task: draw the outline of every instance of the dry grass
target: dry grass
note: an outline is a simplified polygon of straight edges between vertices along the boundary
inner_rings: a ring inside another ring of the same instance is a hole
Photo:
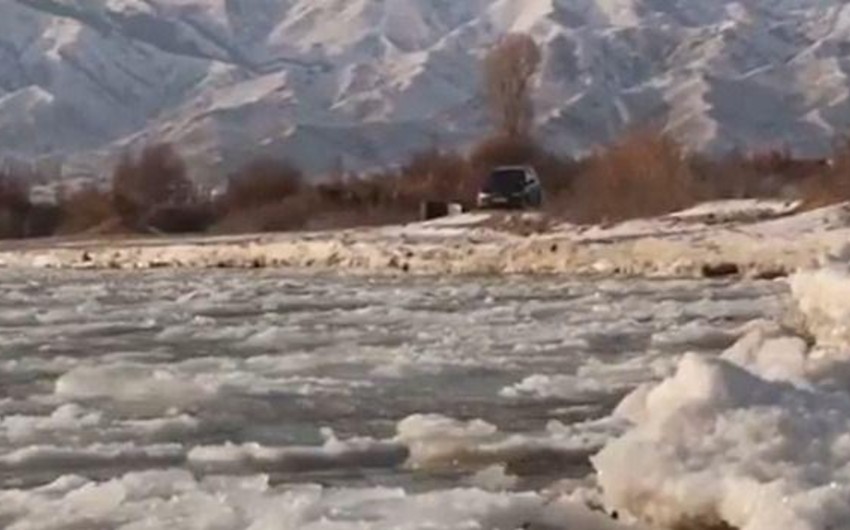
[[[110,193],[99,189],[91,185],[72,192],[60,194],[58,207],[60,212],[60,221],[56,233],[64,235],[82,233],[89,231],[109,221],[117,218]]]
[[[276,202],[268,202],[251,209],[231,211],[218,220],[209,230],[214,233],[245,233],[282,232],[305,228],[312,214],[312,202],[300,196],[292,196]]]
[[[820,207],[847,201],[850,201],[850,138],[837,147],[831,164],[822,168],[815,176],[806,180],[801,187],[804,200],[809,207]]]
[[[693,205],[700,199],[700,189],[688,159],[680,145],[667,136],[650,131],[638,131],[629,134],[607,150],[592,157],[586,170],[577,178],[568,204],[569,216],[582,222],[610,222],[664,214]]]

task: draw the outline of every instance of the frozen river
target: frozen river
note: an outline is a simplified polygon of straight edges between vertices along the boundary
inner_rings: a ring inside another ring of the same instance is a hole
[[[567,479],[581,480],[592,472],[588,459],[621,427],[608,416],[623,396],[640,384],[669,376],[683,352],[717,353],[730,346],[748,321],[779,316],[786,287],[772,282],[604,281],[593,283],[551,279],[361,279],[288,275],[272,272],[2,272],[0,288],[0,529],[198,528],[223,529],[476,528],[558,528],[558,514],[543,514],[548,490]]]

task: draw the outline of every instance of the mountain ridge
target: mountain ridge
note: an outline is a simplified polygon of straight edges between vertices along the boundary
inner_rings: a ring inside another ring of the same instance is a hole
[[[580,154],[612,140],[629,127],[649,122],[662,126],[693,149],[714,152],[788,144],[800,155],[824,153],[850,126],[850,7],[821,0],[688,1],[684,0],[168,0],[10,0],[0,5],[0,152],[13,157],[63,160],[66,174],[97,169],[125,149],[163,140],[176,143],[202,175],[219,175],[248,158],[265,155],[285,156],[312,172],[390,165],[430,146],[464,146],[487,133],[491,126],[481,95],[481,57],[500,36],[513,31],[530,32],[545,52],[535,96],[538,137],[555,150]]]

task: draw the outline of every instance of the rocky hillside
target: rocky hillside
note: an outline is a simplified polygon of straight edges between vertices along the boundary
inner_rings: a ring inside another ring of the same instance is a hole
[[[827,0],[251,0],[5,0],[0,3],[0,152],[8,156],[68,158],[68,168],[94,166],[102,156],[124,146],[166,140],[178,142],[192,159],[216,170],[262,152],[284,153],[313,171],[387,164],[433,144],[462,145],[488,129],[488,119],[480,97],[480,56],[498,36],[510,31],[530,32],[546,51],[537,94],[541,137],[558,149],[585,150],[618,134],[628,125],[649,120],[664,125],[695,148],[711,150],[790,143],[803,154],[825,150],[836,135],[850,130],[847,75],[850,70],[850,6]]]

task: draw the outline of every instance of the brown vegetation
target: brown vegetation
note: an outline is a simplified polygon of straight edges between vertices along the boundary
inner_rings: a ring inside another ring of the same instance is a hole
[[[195,232],[205,229],[213,219],[211,206],[203,200],[189,177],[186,164],[173,147],[167,144],[157,144],[144,149],[138,157],[125,156],[116,167],[112,181],[112,195],[114,211],[126,227],[141,232]]]
[[[809,178],[801,185],[803,197],[810,207],[817,207],[844,201],[850,201],[850,139],[845,139],[836,149],[831,163],[822,167],[817,178]]]
[[[85,233],[94,230],[117,217],[116,215],[110,193],[101,190],[94,186],[87,186],[71,192],[62,192],[59,197],[58,206],[60,213],[60,221],[57,229],[58,233],[63,235]]]
[[[24,180],[8,171],[1,171],[0,176],[0,238],[20,238],[26,236],[26,222],[31,206],[29,199],[29,188]]]
[[[700,199],[703,192],[698,184],[686,155],[681,146],[667,136],[650,131],[637,131],[627,135],[608,149],[591,157],[586,168],[577,179],[568,204],[573,218],[583,222],[608,222],[667,213],[689,206]]]
[[[531,94],[531,84],[542,59],[541,50],[533,38],[525,34],[509,34],[490,51],[485,61],[486,86],[489,103],[496,119],[501,133],[509,137],[530,136],[534,115]]]
[[[415,155],[402,167],[380,173],[339,175],[334,180],[314,183],[288,162],[265,159],[248,164],[229,178],[224,192],[214,199],[203,196],[190,181],[185,163],[171,146],[153,146],[136,157],[125,157],[115,169],[110,190],[87,187],[59,194],[57,206],[35,205],[29,201],[29,190],[20,177],[0,173],[0,237],[30,237],[55,234],[104,233],[236,233],[338,228],[408,222],[418,219],[423,202],[457,202],[470,207],[485,175],[495,167],[505,165],[530,165],[540,174],[549,216],[584,223],[610,222],[668,213],[707,199],[803,196],[814,206],[850,199],[850,146],[839,151],[832,165],[820,160],[798,160],[781,152],[765,152],[747,156],[738,154],[714,160],[688,153],[667,135],[651,130],[638,130],[585,159],[577,160],[552,154],[526,136],[494,136],[479,143],[466,155],[432,149]],[[520,227],[519,233],[534,233],[535,227]]]

